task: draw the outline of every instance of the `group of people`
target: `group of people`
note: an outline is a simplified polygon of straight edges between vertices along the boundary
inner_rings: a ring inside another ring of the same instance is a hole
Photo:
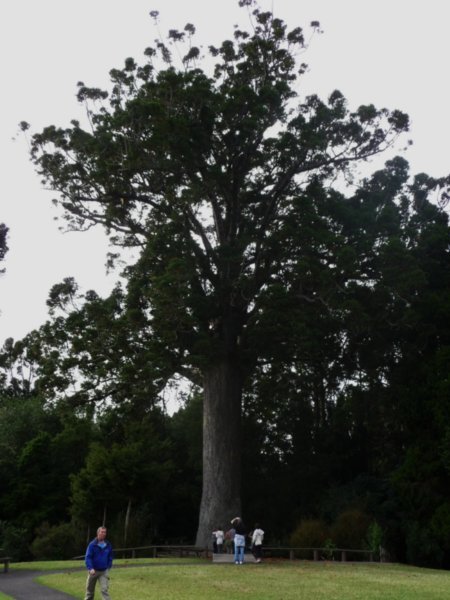
[[[227,550],[234,553],[234,560],[235,564],[243,564],[247,537],[251,540],[251,549],[257,563],[262,562],[262,547],[264,536],[264,532],[257,522],[254,528],[250,533],[247,533],[247,529],[240,517],[235,517],[231,522],[232,527],[225,533],[222,528],[217,528],[212,532],[213,536],[213,553],[223,553],[224,542]]]
[[[103,600],[111,600],[109,593],[109,571],[112,567],[113,557],[112,544],[106,539],[107,531],[106,527],[102,526],[97,529],[97,535],[89,544],[86,551],[85,562],[88,572],[86,586],[85,600],[93,600],[97,582],[99,582]],[[246,541],[247,536],[251,541],[251,548],[257,563],[262,561],[262,547],[264,532],[257,523],[254,528],[249,534],[241,518],[236,516],[231,522],[232,527],[225,533],[220,527],[213,532],[214,546],[214,552],[222,553],[224,541],[230,541],[233,546],[235,564],[243,564],[244,560]]]

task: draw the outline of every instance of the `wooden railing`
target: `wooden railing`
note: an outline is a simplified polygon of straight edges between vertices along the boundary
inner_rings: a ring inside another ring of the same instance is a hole
[[[370,562],[374,562],[374,552],[369,550],[355,549],[350,549],[323,547],[296,547],[264,546],[264,552],[266,556],[272,556],[277,555],[283,557],[287,557],[292,561],[300,555],[309,555],[314,561],[325,560],[333,560],[339,555],[341,562],[346,562],[349,556],[356,555],[366,556]]]
[[[212,553],[211,549],[196,546],[194,545],[171,545],[162,544],[157,545],[122,548],[114,548],[114,553],[115,557],[126,558],[137,558],[140,556],[144,558],[155,558],[169,555],[172,556],[184,557],[193,556],[208,558]],[[74,557],[74,559],[83,559],[84,555]]]
[[[358,555],[365,557],[369,562],[374,562],[374,553],[369,550],[321,547],[263,546],[264,556],[271,557],[287,558],[293,560],[300,557],[316,561],[323,560],[333,560],[339,557],[342,562],[346,561],[351,557]],[[208,558],[212,555],[212,550],[208,548],[191,545],[173,545],[162,544],[157,545],[121,548],[114,548],[114,555],[118,558],[155,558],[167,556],[176,556],[182,558],[192,556]],[[84,555],[74,557],[74,559],[83,559]]]

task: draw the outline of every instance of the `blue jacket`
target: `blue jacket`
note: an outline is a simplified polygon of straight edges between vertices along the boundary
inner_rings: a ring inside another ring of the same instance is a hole
[[[90,542],[87,548],[85,558],[85,563],[88,570],[94,569],[99,571],[103,571],[111,568],[113,559],[113,553],[111,544],[106,540],[104,541],[105,545],[103,548],[100,547],[97,538],[96,538]]]

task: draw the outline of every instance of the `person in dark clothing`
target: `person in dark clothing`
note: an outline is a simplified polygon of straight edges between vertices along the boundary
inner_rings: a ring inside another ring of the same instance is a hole
[[[85,559],[85,563],[88,570],[88,575],[86,585],[86,589],[85,600],[93,600],[97,581],[99,581],[103,600],[111,600],[109,593],[109,571],[112,566],[113,558],[113,552],[111,544],[106,538],[107,530],[103,525],[97,529],[97,537],[89,543],[86,552]]]
[[[245,548],[245,543],[246,529],[244,523],[240,517],[235,517],[231,522],[235,530],[234,543],[235,550],[234,554],[235,564],[243,564],[244,560]]]
[[[225,532],[225,550],[227,554],[234,554],[235,549],[234,547],[234,543],[235,529],[231,528]]]

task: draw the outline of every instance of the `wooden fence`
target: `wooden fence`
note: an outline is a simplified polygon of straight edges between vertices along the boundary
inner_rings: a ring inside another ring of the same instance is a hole
[[[168,556],[186,557],[191,556],[203,557],[207,558],[212,555],[212,551],[207,548],[198,547],[194,545],[174,545],[160,544],[162,545],[157,545],[122,548],[114,548],[114,556],[117,558],[154,558]],[[74,557],[74,559],[83,559],[84,555]]]
[[[365,559],[371,562],[374,562],[374,552],[369,550],[359,549],[329,548],[331,547],[290,547],[268,546],[263,546],[265,556],[288,558],[292,560],[299,558],[311,559],[315,561],[324,560],[332,560],[339,559],[343,562],[347,561],[349,557],[353,558]]]
[[[283,558],[292,560],[300,558],[317,561],[322,560],[339,560],[344,562],[350,559],[354,560],[357,556],[359,560],[374,561],[374,555],[373,551],[360,549],[350,549],[323,547],[305,547],[263,546],[264,557]],[[114,555],[118,558],[155,558],[169,556],[176,556],[182,558],[192,556],[207,558],[212,557],[212,551],[210,548],[200,547],[193,545],[170,545],[162,544],[157,545],[123,548],[114,548]],[[74,557],[74,559],[83,559],[84,555]]]

